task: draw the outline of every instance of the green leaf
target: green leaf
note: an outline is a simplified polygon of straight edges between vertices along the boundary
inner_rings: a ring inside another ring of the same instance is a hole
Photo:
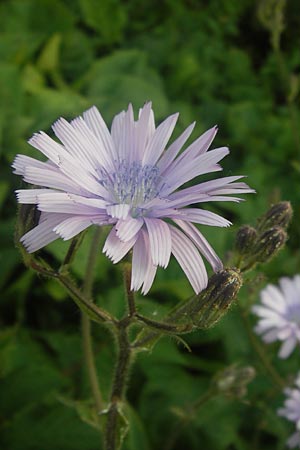
[[[38,68],[42,71],[46,72],[50,72],[58,69],[59,61],[59,54],[61,45],[62,37],[60,33],[55,33],[46,43],[38,59],[37,64]]]
[[[87,25],[99,33],[99,35],[105,44],[112,44],[118,42],[122,39],[124,26],[126,22],[126,17],[124,5],[118,0],[101,0],[101,6],[98,0],[80,0],[80,5],[83,17],[83,19]]]
[[[83,85],[87,91],[87,95],[99,104],[109,120],[120,110],[125,108],[129,102],[132,102],[136,108],[141,107],[147,100],[152,100],[155,106],[156,117],[162,117],[166,115],[168,110],[168,104],[161,79],[147,61],[147,55],[143,52],[135,50],[120,50],[95,62],[83,81]]]
[[[101,439],[98,432],[81,421],[75,411],[62,405],[60,405],[53,395],[49,400],[42,402],[35,406],[30,406],[25,409],[17,411],[15,416],[6,425],[1,431],[1,444],[4,448],[16,450],[53,450],[53,448],[68,450],[82,450],[86,448],[90,450],[102,450]]]
[[[57,398],[60,402],[66,406],[74,409],[82,421],[92,427],[100,431],[102,431],[99,420],[99,414],[96,410],[92,400],[78,401],[73,400],[67,397],[58,394]]]
[[[33,92],[28,105],[31,113],[33,116],[35,121],[32,125],[33,130],[40,129],[48,129],[50,126],[58,117],[63,116],[74,118],[77,114],[79,115],[82,111],[90,106],[90,103],[80,95],[70,89],[58,90],[51,88],[42,88]]]
[[[124,449],[129,450],[150,450],[150,445],[147,434],[146,428],[138,414],[133,408],[133,407],[126,402],[125,408],[126,412],[129,422],[129,431],[124,443]]]

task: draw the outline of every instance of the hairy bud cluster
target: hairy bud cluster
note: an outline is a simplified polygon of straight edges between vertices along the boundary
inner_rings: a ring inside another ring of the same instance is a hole
[[[208,328],[216,324],[225,314],[234,302],[242,284],[242,279],[238,270],[233,268],[228,269],[224,269],[214,274],[209,280],[207,288],[192,300],[189,305],[189,311],[188,313],[192,319],[194,324],[198,328]]]
[[[290,222],[293,214],[292,208],[289,202],[284,201],[273,205],[263,216],[259,218],[257,228],[247,225],[240,228],[237,233],[236,240],[236,249],[241,258],[244,262],[244,269],[253,267],[257,263],[266,263],[275,256],[280,249],[282,249],[287,239],[286,229]]]

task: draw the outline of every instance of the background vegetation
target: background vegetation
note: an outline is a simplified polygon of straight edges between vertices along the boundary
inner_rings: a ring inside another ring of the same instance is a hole
[[[20,178],[12,175],[10,167],[16,152],[38,157],[37,152],[25,142],[33,133],[41,129],[49,132],[51,123],[60,116],[71,119],[93,104],[98,106],[109,124],[115,114],[132,102],[136,109],[149,99],[153,101],[157,122],[176,110],[181,112],[177,134],[192,121],[197,120],[195,136],[216,123],[220,126],[215,146],[230,145],[231,153],[224,162],[224,175],[247,174],[249,185],[257,190],[257,196],[248,196],[244,204],[215,204],[209,208],[225,216],[235,224],[230,230],[202,228],[204,233],[225,262],[229,259],[235,232],[242,223],[255,224],[256,217],[276,200],[291,200],[295,212],[287,246],[272,263],[255,274],[240,294],[240,302],[256,302],[258,297],[257,291],[269,281],[277,282],[278,277],[299,272],[300,258],[299,201],[300,136],[299,131],[300,8],[298,0],[144,0],[2,0],[0,7],[0,151],[1,163],[0,196],[1,219],[0,228],[0,287],[1,291],[0,372],[1,381],[0,446],[3,450],[95,450],[101,447],[98,432],[87,423],[90,392],[82,357],[79,311],[61,287],[52,280],[43,279],[24,267],[13,240],[17,204],[13,191],[21,186]],[[282,449],[291,430],[288,423],[276,416],[276,410],[283,402],[282,393],[263,370],[252,348],[237,308],[233,308],[223,321],[211,330],[189,334],[186,340],[192,352],[170,339],[164,338],[150,354],[141,354],[134,366],[128,393],[131,430],[126,441],[126,450],[165,450],[170,434],[178,422],[178,408],[184,409],[204,393],[216,372],[232,364],[251,365],[257,368],[257,376],[250,385],[248,395],[242,399],[221,396],[208,402],[193,415],[174,444],[173,449],[241,450]],[[148,298],[138,298],[139,307],[149,314],[162,314],[168,306],[191,295],[191,287],[173,260],[168,269],[160,271]],[[124,304],[121,274],[101,253],[100,248],[94,292],[98,302],[117,314]],[[94,332],[97,363],[104,392],[108,396],[115,355],[110,334],[96,326]],[[277,358],[278,345],[268,346],[269,354],[279,372],[289,381],[299,368],[299,355],[295,354],[282,363]],[[73,272],[79,280],[83,277],[91,233],[89,232],[74,263]],[[42,252],[52,264],[58,264],[69,245],[58,240]]]

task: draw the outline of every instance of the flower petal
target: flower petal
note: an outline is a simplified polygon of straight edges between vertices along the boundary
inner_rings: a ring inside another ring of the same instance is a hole
[[[175,161],[166,173],[166,175],[174,171],[175,167],[181,167],[188,163],[189,161],[193,160],[200,155],[204,154],[210,146],[218,130],[218,126],[214,126],[214,127],[208,130],[204,133],[188,147],[185,150]]]
[[[83,118],[87,125],[97,138],[100,142],[104,152],[109,156],[112,162],[117,160],[117,153],[115,148],[114,143],[107,127],[100,113],[97,108],[94,106],[88,110],[83,113]]]
[[[51,166],[47,163],[40,161],[25,155],[17,154],[12,164],[14,170],[13,174],[14,173],[18,175],[24,175],[25,173],[25,169],[28,167],[32,167],[44,169],[45,168],[50,169]]]
[[[98,166],[103,167],[107,172],[114,170],[114,165],[112,161],[111,156],[107,151],[100,140],[96,138],[96,137],[92,131],[87,125],[82,117],[78,117],[71,121],[72,127],[80,134],[86,143],[91,154],[91,158],[95,165],[96,171]]]
[[[177,219],[173,221],[184,231],[184,232],[191,240],[196,246],[200,252],[207,260],[211,266],[215,273],[223,268],[222,262],[208,242],[200,232],[193,224],[184,222],[185,221]]]
[[[90,196],[90,192],[87,190],[81,187],[74,181],[69,178],[63,173],[55,167],[47,167],[45,162],[45,167],[41,168],[32,166],[26,167],[24,171],[24,181],[38,186],[42,186],[69,192],[75,194]]]
[[[149,236],[150,250],[153,264],[166,268],[169,262],[172,246],[171,234],[170,229],[168,224],[163,221],[159,219],[149,218],[144,218]]]
[[[142,218],[138,218],[136,219],[129,216],[124,220],[120,219],[116,224],[116,228],[117,232],[116,233],[120,240],[121,240],[125,242],[131,239],[138,233],[142,226],[143,226],[144,222]]]
[[[183,164],[174,168],[168,177],[168,183],[161,193],[164,197],[165,196],[172,192],[180,186],[190,180],[202,174],[218,171],[222,169],[217,163],[222,159],[229,153],[229,149],[226,146],[221,148],[215,149],[208,152],[193,159],[189,159]]]
[[[121,116],[119,124],[119,137],[117,149],[119,161],[125,161],[131,164],[135,159],[137,151],[136,126],[134,119],[133,111],[131,103],[130,105],[129,103],[128,110]]]
[[[159,161],[157,165],[160,169],[160,173],[165,176],[164,171],[167,170],[170,165],[174,160],[181,149],[190,136],[195,126],[196,122],[194,122],[188,127],[186,129],[169,147],[162,156]]]
[[[176,124],[178,117],[178,112],[169,117],[163,122],[159,125],[150,139],[144,153],[142,161],[143,165],[155,165],[161,154],[165,148],[170,137]]]
[[[56,233],[64,240],[68,240],[72,238],[93,224],[93,223],[90,217],[80,216],[73,216],[66,219],[56,226],[53,230]]]
[[[95,151],[92,145],[83,137],[81,133],[68,122],[64,118],[60,118],[52,125],[52,129],[69,153],[75,157],[85,169],[95,176],[97,176],[97,173],[95,169],[95,162],[98,163],[98,161],[95,157]]]
[[[150,289],[153,283],[156,272],[157,267],[153,264],[151,256],[149,240],[146,232],[142,229],[136,242],[133,249],[132,266],[131,289],[137,291],[142,285],[142,293],[145,295]]]
[[[135,235],[131,240],[124,242],[119,239],[116,234],[116,230],[114,226],[109,234],[106,240],[105,244],[103,248],[103,252],[111,259],[114,264],[119,262],[128,252],[133,246],[138,238],[138,234]]]
[[[59,235],[53,231],[54,227],[56,226],[67,218],[68,218],[68,214],[44,214],[42,213],[39,224],[31,230],[21,237],[20,241],[24,246],[29,253],[33,253],[57,239]]]
[[[221,216],[213,212],[201,209],[191,208],[186,208],[178,211],[181,214],[174,216],[179,218],[185,221],[197,223],[205,225],[223,227],[227,227],[233,224]]]
[[[191,284],[196,294],[197,294],[206,288],[208,280],[206,270],[202,259],[196,248],[189,238],[175,227],[170,226],[172,241],[172,252],[185,273]]]
[[[296,338],[293,336],[292,336],[285,341],[284,341],[280,349],[279,353],[279,357],[283,359],[287,358],[292,352],[294,349],[296,345]]]
[[[84,169],[76,159],[65,150],[62,145],[57,143],[43,132],[34,135],[29,141],[31,145],[41,151],[48,158],[66,175],[80,186],[92,193],[101,196],[107,196],[107,192],[93,176]]]
[[[153,134],[155,130],[154,116],[153,112],[151,108],[153,103],[147,102],[144,106],[139,112],[139,118],[136,124],[137,153],[136,151],[137,160],[142,160],[143,154],[144,156],[145,149],[149,140]]]
[[[88,198],[72,194],[61,192],[55,192],[52,191],[43,193],[37,195],[37,203],[39,211],[58,213],[65,213],[79,215],[94,215],[105,211],[106,202],[100,199],[92,198]]]
[[[108,205],[106,208],[107,214],[109,214],[112,218],[121,219],[125,220],[127,217],[129,213],[130,209],[130,205],[126,204],[115,204],[113,205]]]

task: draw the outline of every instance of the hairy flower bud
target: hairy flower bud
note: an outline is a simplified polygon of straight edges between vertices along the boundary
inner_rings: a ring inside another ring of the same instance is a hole
[[[26,232],[38,224],[40,216],[40,212],[35,205],[29,204],[23,204],[19,206],[18,211],[16,227],[15,232],[15,240],[17,245],[20,245],[19,241],[21,236]]]
[[[265,231],[275,226],[280,226],[278,227],[286,228],[291,220],[293,212],[290,202],[286,201],[282,201],[274,205],[259,219],[259,223],[257,229],[261,232]]]
[[[230,366],[218,373],[217,374],[214,380],[214,384],[216,388],[220,393],[234,397],[241,398],[246,395],[247,391],[247,386],[254,378],[256,374],[255,369],[250,366],[241,367],[241,368],[234,366]]]
[[[212,326],[220,320],[228,310],[233,303],[242,284],[242,279],[238,270],[233,268],[222,270],[213,275],[209,280],[207,288],[199,295],[195,299],[191,315],[193,320],[197,327],[202,328],[208,328]]]
[[[260,235],[255,246],[253,250],[253,254],[255,258],[256,262],[264,263],[270,260],[274,256],[276,255],[279,250],[283,247],[285,243],[287,238],[287,234],[284,229],[278,226],[276,226],[267,230]]]
[[[236,238],[236,248],[239,253],[243,255],[249,254],[252,250],[257,237],[257,233],[256,229],[248,225],[243,225],[245,226],[240,227],[237,233]]]

